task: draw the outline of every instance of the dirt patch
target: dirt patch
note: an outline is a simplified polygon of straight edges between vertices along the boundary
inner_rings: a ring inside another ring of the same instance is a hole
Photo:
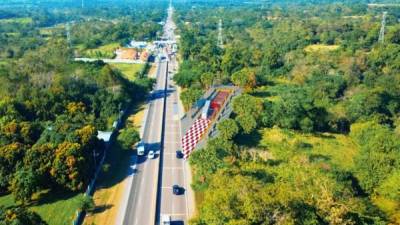
[[[84,224],[90,225],[94,224],[99,225],[105,225],[114,224],[116,220],[117,214],[118,216],[119,207],[124,189],[126,185],[126,180],[125,180],[111,187],[101,189],[96,191],[93,198],[95,202],[96,207],[93,213],[88,214],[85,219]]]
[[[151,66],[151,67],[148,74],[149,78],[156,78],[157,66],[154,62]]]

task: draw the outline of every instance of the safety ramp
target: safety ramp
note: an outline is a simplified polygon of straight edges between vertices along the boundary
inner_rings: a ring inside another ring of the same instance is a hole
[[[203,147],[208,137],[213,137],[216,133],[216,125],[220,120],[224,118],[228,118],[231,112],[231,102],[232,98],[240,93],[240,89],[236,87],[232,86],[224,86],[215,88],[207,93],[208,97],[199,101],[201,105],[198,105],[193,109],[188,112],[183,119],[184,119],[190,116],[192,120],[192,124],[188,129],[184,130],[183,135],[181,142],[184,158],[187,159],[194,150]]]

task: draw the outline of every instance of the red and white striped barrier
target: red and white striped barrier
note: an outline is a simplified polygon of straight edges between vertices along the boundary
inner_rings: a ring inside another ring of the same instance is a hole
[[[182,139],[182,146],[184,157],[184,159],[187,159],[196,146],[196,145],[200,140],[202,136],[207,129],[210,124],[211,120],[199,118],[194,123],[190,128],[189,130]]]

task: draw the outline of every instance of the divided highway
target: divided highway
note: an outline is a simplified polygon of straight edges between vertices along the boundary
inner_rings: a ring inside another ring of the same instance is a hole
[[[120,209],[120,213],[116,222],[117,225],[150,225],[159,224],[161,219],[161,215],[166,215],[171,217],[173,224],[186,224],[190,214],[193,210],[192,204],[188,204],[188,202],[193,202],[193,193],[189,188],[190,173],[187,162],[176,157],[176,151],[180,149],[180,115],[181,109],[177,89],[174,83],[171,79],[177,68],[178,64],[174,54],[171,54],[171,46],[158,49],[163,56],[158,63],[157,77],[155,86],[148,104],[148,110],[142,137],[142,141],[145,143],[146,149],[144,156],[135,156],[132,160],[131,171],[128,177],[128,183]],[[164,27],[164,34],[163,38],[167,40],[175,41],[175,35],[174,33],[175,25],[172,19],[173,10],[171,6],[168,10],[168,17]],[[173,194],[172,185],[178,185],[184,190],[182,194],[178,195]],[[151,150],[155,151],[157,156],[153,159],[149,159],[146,154]]]
[[[146,145],[146,153],[150,150],[156,151],[156,155],[155,159],[148,159],[146,155],[137,157],[136,163],[135,174],[132,178],[132,184],[129,193],[128,201],[123,221],[123,225],[154,225],[156,211],[155,213],[156,206],[157,190],[160,153],[162,151],[161,146],[162,121],[164,106],[164,98],[163,94],[165,89],[165,84],[167,77],[167,62],[160,62],[158,66],[159,66],[155,88],[152,95],[152,99],[149,103],[146,126],[144,129],[142,140]]]

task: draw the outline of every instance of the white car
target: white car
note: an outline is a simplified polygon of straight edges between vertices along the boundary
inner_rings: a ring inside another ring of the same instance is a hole
[[[148,158],[150,159],[154,159],[155,155],[155,152],[152,150],[150,150],[148,154]]]
[[[143,142],[140,142],[137,146],[137,154],[140,156],[144,155],[145,151],[145,146]]]
[[[167,215],[163,214],[165,215],[162,215],[161,220],[161,225],[170,225],[171,223],[171,216]]]

